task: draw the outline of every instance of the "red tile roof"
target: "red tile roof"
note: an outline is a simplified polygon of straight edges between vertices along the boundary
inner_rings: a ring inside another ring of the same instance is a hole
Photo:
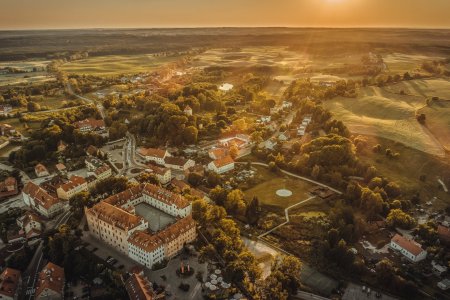
[[[47,290],[51,290],[62,295],[63,291],[64,285],[65,280],[64,269],[59,266],[49,262],[42,270],[39,274],[36,291],[36,298],[38,298],[41,294]]]
[[[446,241],[446,242],[450,242],[450,228],[445,226],[439,225],[438,224],[437,232],[440,239]]]
[[[60,201],[58,198],[51,195],[45,190],[39,186],[30,181],[25,186],[22,192],[33,198],[35,202],[40,203],[38,204],[46,209],[48,209],[52,206],[59,203]]]
[[[128,238],[128,242],[139,248],[144,250],[148,252],[151,252],[158,248],[162,246],[163,244],[161,239],[159,239],[157,235],[152,235],[147,232],[143,231],[136,231]]]
[[[0,275],[0,295],[13,298],[13,297],[16,293],[19,283],[21,276],[21,272],[18,270],[10,268],[5,268],[1,274]]]
[[[139,150],[138,148],[138,153],[142,155],[142,156],[155,157],[163,159],[167,154],[167,151],[162,149],[152,148],[140,148]]]
[[[103,120],[90,119],[86,119],[74,123],[74,126],[78,128],[87,127],[89,127],[93,129],[97,128],[101,128],[105,127],[105,124]]]
[[[422,249],[420,244],[412,240],[406,238],[398,234],[396,234],[392,239],[391,241],[398,245],[409,252],[410,253],[416,256],[425,250]]]
[[[67,192],[81,185],[82,185],[87,182],[86,181],[84,178],[79,176],[73,175],[68,181],[60,186],[65,192]]]
[[[135,273],[134,272],[126,282],[125,285],[130,300],[151,300],[155,299],[155,294],[152,288],[151,283],[143,276]]]
[[[234,160],[229,155],[222,158],[214,160],[214,165],[218,168],[220,168],[230,164],[234,163]]]
[[[126,229],[128,230],[134,228],[142,223],[143,219],[142,217],[132,214],[118,207],[112,205],[104,201],[97,204],[88,210],[90,214],[93,214],[101,220],[124,230]]]

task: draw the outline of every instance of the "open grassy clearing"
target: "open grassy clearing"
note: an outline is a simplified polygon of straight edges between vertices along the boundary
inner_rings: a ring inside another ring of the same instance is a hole
[[[51,81],[55,81],[54,77],[50,76],[45,72],[33,72],[29,73],[7,74],[1,74],[0,77],[0,86],[17,85],[22,85],[36,83],[42,83]]]
[[[441,159],[393,141],[379,137],[371,136],[365,136],[368,140],[368,146],[366,151],[360,155],[360,159],[365,162],[374,165],[381,174],[389,179],[399,183],[405,194],[412,195],[419,191],[423,203],[431,201],[433,197],[439,198],[433,204],[436,209],[444,209],[448,204],[449,194],[444,192],[440,187],[437,181],[438,178],[442,179],[449,187],[450,183],[450,162],[448,158]],[[376,154],[371,151],[372,147],[379,143],[383,150],[389,148],[394,152],[398,152],[401,156],[397,159],[390,159],[385,156],[384,153]],[[420,180],[420,175],[425,175],[427,180],[423,181]]]
[[[434,79],[414,80],[407,81],[403,81],[397,84],[388,86],[384,88],[387,91],[394,93],[399,93],[404,90],[405,94],[422,97],[424,98],[437,97],[444,99],[450,100],[450,80],[442,78],[438,78]]]
[[[450,153],[450,101],[437,101],[428,106],[422,108],[417,112],[426,114],[426,126],[430,131],[443,146],[446,150],[446,151]]]
[[[90,58],[75,61],[64,64],[61,68],[65,72],[73,74],[79,74],[105,76],[110,76],[124,74],[134,74],[144,72],[149,72],[167,63],[173,62],[180,58],[179,56],[167,56],[156,57],[151,54],[142,54],[138,55],[113,55],[93,57],[88,57]]]
[[[247,200],[251,200],[254,196],[258,197],[261,204],[265,205],[276,206],[284,208],[304,200],[308,197],[308,190],[314,186],[304,181],[291,178],[285,175],[281,175],[277,173],[273,173],[263,167],[258,166],[253,168],[257,170],[257,175],[264,180],[255,186],[244,191],[245,196]],[[293,194],[289,197],[280,197],[276,195],[276,191],[280,189],[289,189]]]
[[[349,128],[351,132],[356,133],[382,137],[396,141],[418,150],[435,155],[443,157],[445,153],[443,148],[433,135],[424,127],[418,123],[415,117],[416,111],[425,105],[425,99],[419,96],[403,95],[391,93],[382,88],[374,87],[362,88],[357,99],[340,97],[324,102],[324,106],[332,112],[336,118],[344,122]]]
[[[442,59],[443,57],[419,55],[400,53],[390,53],[392,54],[383,55],[383,59],[389,71],[393,73],[400,73],[408,71],[413,71],[420,68],[421,64],[425,61],[436,60]]]

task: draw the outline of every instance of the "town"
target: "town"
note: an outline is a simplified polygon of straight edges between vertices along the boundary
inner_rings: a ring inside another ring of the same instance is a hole
[[[285,48],[221,48],[210,45],[202,49],[154,51],[150,58],[162,62],[150,69],[109,74],[89,74],[89,67],[82,64],[96,63],[98,68],[108,68],[97,61],[102,55],[92,55],[87,51],[73,51],[47,61],[43,67],[0,68],[0,75],[25,74],[31,78],[43,73],[48,80],[0,85],[0,271],[0,298],[5,299],[342,299],[447,299],[450,291],[450,204],[449,127],[441,124],[448,107],[448,60],[429,60],[416,68],[398,67],[390,54],[356,50],[352,64],[334,69],[302,65],[299,69],[283,68],[279,60],[301,60],[300,54]],[[384,108],[387,114],[373,111],[389,98],[419,103],[412,111],[398,104]],[[400,117],[394,132],[388,113],[401,109],[408,117]],[[349,108],[358,106],[362,98],[366,103],[363,121]],[[246,56],[258,57],[259,65],[247,65]],[[380,125],[368,124],[367,118],[377,118]],[[423,89],[420,96],[412,93],[418,84]],[[374,33],[384,40],[389,33],[381,31]],[[392,52],[401,51],[403,44],[394,44]],[[227,67],[216,62],[236,60]],[[224,38],[233,41],[236,37],[223,32]],[[446,85],[440,93],[437,84]],[[271,68],[264,64],[273,61]]]

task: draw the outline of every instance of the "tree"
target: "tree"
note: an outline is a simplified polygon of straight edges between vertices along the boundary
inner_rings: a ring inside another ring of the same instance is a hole
[[[416,226],[416,220],[408,214],[404,212],[400,209],[391,209],[387,217],[387,222],[389,226],[394,227],[399,227],[403,229],[410,229]]]
[[[197,143],[198,133],[198,131],[196,127],[192,126],[187,126],[183,131],[183,138],[185,143],[188,144],[193,144]]]
[[[295,294],[300,286],[300,275],[302,264],[299,259],[293,256],[283,256],[274,263],[271,273],[266,280],[271,288],[270,290],[274,289],[283,296],[287,293],[289,296]],[[279,284],[281,284],[281,288],[279,288]]]
[[[393,182],[389,182],[384,188],[384,189],[389,197],[392,198],[393,198],[397,197],[401,195],[401,189],[399,185],[397,183]]]
[[[246,216],[248,223],[253,225],[258,223],[259,219],[260,212],[260,208],[259,199],[255,196],[254,196],[247,207],[246,214]]]
[[[228,213],[233,214],[240,215],[244,215],[246,210],[246,203],[244,199],[244,195],[242,191],[238,189],[235,189],[228,193],[224,206]]]
[[[35,102],[31,101],[27,103],[27,110],[30,112],[35,112],[40,110],[41,108],[39,104]]]
[[[227,191],[220,186],[218,185],[210,191],[210,196],[211,198],[217,205],[224,206],[224,204],[227,198]]]
[[[201,183],[204,177],[199,174],[194,172],[192,172],[188,174],[188,176],[187,180],[189,184],[195,187],[199,186]]]
[[[311,177],[316,180],[318,179],[320,175],[321,169],[319,165],[314,165],[314,166],[311,172]]]

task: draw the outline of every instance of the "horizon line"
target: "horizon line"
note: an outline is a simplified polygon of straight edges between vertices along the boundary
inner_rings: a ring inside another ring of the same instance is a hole
[[[48,28],[44,27],[40,28],[0,28],[0,32],[17,31],[50,31],[52,30],[57,31],[80,30],[145,30],[168,29],[176,30],[177,29],[392,29],[415,30],[450,30],[450,26],[446,27],[432,27],[420,26],[416,27],[404,26],[338,26],[334,27],[330,26],[186,26],[184,27],[175,26],[171,27],[68,27]]]

